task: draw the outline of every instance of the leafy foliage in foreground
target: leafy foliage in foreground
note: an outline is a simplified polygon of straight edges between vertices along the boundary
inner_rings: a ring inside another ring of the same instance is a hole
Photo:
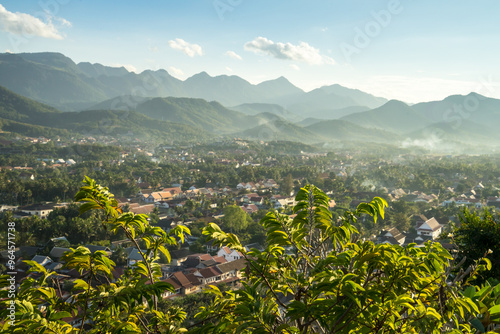
[[[60,287],[53,288],[55,272],[47,272],[45,268],[33,261],[24,261],[31,266],[29,272],[38,274],[24,280],[16,295],[15,304],[15,326],[10,326],[9,322],[2,323],[1,332],[10,333],[157,333],[178,333],[185,330],[178,325],[185,319],[185,314],[180,308],[172,307],[166,313],[158,310],[158,300],[165,291],[174,291],[170,284],[160,281],[161,269],[158,263],[160,251],[170,259],[169,253],[164,245],[176,245],[176,237],[184,241],[184,233],[190,233],[187,228],[180,226],[166,233],[160,228],[149,225],[146,215],[121,212],[116,200],[106,187],[96,184],[94,180],[85,178],[85,184],[75,196],[75,201],[85,202],[80,207],[80,214],[92,210],[101,210],[107,215],[103,223],[114,232],[123,231],[129,240],[133,242],[143,260],[133,265],[129,273],[112,282],[112,273],[115,265],[102,250],[91,253],[87,247],[79,247],[64,255],[65,268],[78,270],[82,277],[74,281],[71,297],[63,301],[56,295]],[[6,300],[8,290],[2,290],[0,296],[2,304],[1,319],[7,319],[10,298]],[[9,287],[8,276],[1,276],[0,287]],[[146,250],[141,250],[139,242],[146,243]],[[75,328],[69,324],[69,320],[76,320]]]
[[[223,292],[213,285],[208,291],[215,300],[209,307],[202,307],[188,329],[181,327],[187,313],[178,307],[158,308],[158,301],[166,291],[174,291],[171,285],[160,281],[159,253],[169,254],[164,245],[172,245],[190,231],[181,226],[168,233],[149,224],[145,216],[122,212],[108,188],[96,184],[94,180],[86,178],[85,183],[74,199],[82,202],[80,212],[100,209],[106,217],[103,223],[113,232],[122,231],[136,246],[143,260],[134,265],[129,273],[112,282],[114,263],[103,251],[92,253],[85,247],[78,247],[65,255],[65,268],[78,270],[82,276],[73,283],[71,297],[63,301],[59,296],[60,288],[51,286],[55,275],[33,261],[25,261],[31,266],[30,273],[38,273],[23,281],[17,293],[15,307],[16,327],[6,321],[1,324],[0,333],[176,333],[189,331],[193,333],[480,333],[498,329],[500,322],[500,285],[492,279],[479,286],[469,284],[481,270],[491,269],[491,262],[486,258],[481,259],[453,278],[450,273],[460,265],[439,243],[428,243],[423,247],[403,247],[358,240],[358,233],[353,225],[361,214],[384,217],[385,202],[381,197],[359,205],[354,212],[348,212],[336,222],[328,209],[329,197],[311,184],[302,188],[296,196],[297,203],[292,217],[271,211],[260,222],[266,230],[267,245],[264,251],[253,249],[247,252],[234,234],[224,232],[216,224],[210,224],[202,231],[208,237],[243,253],[247,260],[246,280],[239,290]],[[2,289],[0,293],[2,319],[8,319],[9,290]],[[9,287],[8,276],[1,276],[0,288]],[[140,250],[138,242],[144,242],[147,250]]]
[[[240,290],[223,294],[214,286],[211,292],[216,296],[215,305],[203,309],[197,316],[199,320],[210,319],[194,332],[201,333],[442,333],[485,332],[487,327],[493,328],[500,320],[498,301],[500,286],[494,286],[495,282],[488,282],[483,288],[472,286],[461,277],[451,278],[450,274],[455,265],[453,257],[438,243],[427,243],[422,249],[412,244],[406,247],[385,244],[375,245],[371,242],[357,240],[357,231],[352,225],[361,213],[383,217],[387,204],[382,198],[375,198],[369,203],[361,203],[353,213],[347,212],[338,222],[333,220],[328,208],[328,197],[314,186],[305,186],[297,195],[298,204],[294,208],[295,218],[270,211],[261,222],[267,231],[267,248],[262,252],[255,249],[246,252],[235,235],[226,233],[213,223],[204,232],[211,239],[243,252],[248,262],[248,280]],[[478,263],[474,263],[469,271],[474,277],[481,269],[490,269],[491,265],[488,259],[483,259]]]

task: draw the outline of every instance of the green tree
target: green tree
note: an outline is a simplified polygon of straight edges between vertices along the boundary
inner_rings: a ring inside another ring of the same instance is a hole
[[[200,333],[409,333],[474,332],[485,328],[479,319],[483,315],[500,317],[500,306],[485,307],[480,314],[478,303],[469,297],[479,291],[479,287],[469,287],[471,292],[468,297],[461,289],[468,284],[459,277],[453,282],[448,280],[454,262],[449,253],[439,244],[430,242],[421,248],[411,245],[404,247],[385,244],[376,245],[368,241],[359,241],[357,231],[352,225],[360,214],[369,214],[376,220],[379,215],[383,218],[386,202],[380,198],[375,198],[369,203],[361,203],[354,212],[346,212],[340,223],[334,222],[328,208],[329,198],[315,186],[306,186],[299,191],[296,198],[298,203],[294,208],[294,218],[271,211],[261,222],[265,229],[267,246],[264,251],[253,250],[247,253],[235,235],[223,232],[216,224],[209,224],[204,231],[208,238],[242,252],[247,260],[247,277],[240,290],[223,293],[213,286],[211,291],[216,297],[214,304],[204,308],[197,317],[202,325],[193,332]],[[486,264],[475,264],[470,271],[474,274],[491,263],[484,259]]]
[[[481,273],[480,282],[482,282],[489,278],[500,279],[500,225],[491,212],[485,209],[481,215],[476,212],[470,212],[466,207],[459,217],[461,224],[453,230],[453,237],[459,250],[459,258],[464,260],[466,265],[470,265],[487,254],[493,265],[493,270]]]
[[[159,263],[159,253],[163,253],[170,260],[170,255],[164,245],[175,245],[177,237],[183,242],[185,233],[190,233],[186,227],[178,226],[167,234],[161,228],[152,226],[148,223],[146,215],[121,212],[117,202],[107,188],[96,184],[94,180],[86,177],[85,184],[75,196],[75,201],[85,202],[80,207],[80,214],[92,210],[99,210],[105,213],[103,224],[113,232],[123,231],[128,239],[134,244],[142,259],[132,267],[130,272],[111,284],[112,273],[115,264],[102,250],[91,253],[87,247],[74,248],[64,256],[65,268],[78,270],[82,277],[74,281],[71,298],[65,302],[60,301],[51,283],[54,272],[47,272],[45,268],[33,261],[24,261],[30,266],[29,273],[37,273],[37,278],[27,277],[22,283],[15,298],[15,327],[8,322],[2,322],[1,332],[18,333],[177,333],[184,331],[181,325],[185,318],[185,313],[179,308],[173,307],[163,312],[158,309],[158,301],[165,291],[175,291],[171,285],[160,281],[162,275]],[[0,317],[7,319],[9,305],[11,298],[7,298],[9,291],[3,288],[9,286],[8,275],[0,276]],[[76,330],[61,318],[78,316],[80,324]],[[147,245],[144,251],[139,246],[139,242]]]
[[[291,196],[290,195],[293,190],[294,186],[294,182],[293,178],[291,174],[289,174],[283,178],[280,184],[280,188],[281,192],[287,196]]]
[[[231,231],[235,231],[236,232],[244,230],[247,227],[249,220],[248,214],[239,207],[239,206],[234,205],[225,207],[223,211],[224,215],[223,220],[224,225]]]
[[[186,305],[159,301],[165,291],[173,291],[173,287],[160,281],[159,253],[170,256],[164,245],[172,246],[189,231],[182,225],[168,233],[148,223],[147,216],[121,212],[115,199],[108,189],[87,178],[85,184],[74,198],[82,202],[79,211],[100,210],[104,215],[103,224],[113,232],[121,231],[137,248],[142,259],[117,281],[110,282],[115,263],[102,250],[92,253],[85,247],[74,248],[64,256],[66,269],[77,269],[82,276],[71,284],[64,284],[62,288],[71,289],[71,297],[63,302],[53,286],[55,275],[33,261],[25,261],[31,268],[17,292],[15,302],[15,326],[4,320],[0,325],[0,333],[178,333],[186,331],[183,324],[189,325],[190,332],[195,333],[480,333],[497,330],[500,323],[500,286],[497,281],[490,279],[480,286],[469,284],[483,269],[491,269],[491,262],[483,257],[453,277],[449,275],[460,265],[437,243],[428,243],[423,247],[404,247],[360,241],[354,225],[359,215],[370,214],[375,221],[379,215],[383,218],[387,203],[381,198],[375,198],[369,203],[361,203],[354,212],[347,211],[338,222],[333,219],[328,207],[329,198],[316,187],[308,185],[299,191],[293,218],[271,211],[261,221],[267,244],[265,251],[252,250],[247,252],[234,234],[223,232],[216,224],[209,224],[202,232],[210,238],[241,252],[247,260],[246,277],[242,288],[232,291],[211,287],[209,296],[193,296],[186,299]],[[0,318],[8,319],[10,302],[9,276],[3,274],[0,278]],[[71,317],[78,317],[81,323],[74,327],[62,320]],[[190,319],[181,308],[185,306]],[[142,251],[138,243],[145,245]]]

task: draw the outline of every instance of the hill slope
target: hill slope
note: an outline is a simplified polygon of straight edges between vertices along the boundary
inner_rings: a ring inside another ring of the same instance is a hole
[[[59,113],[60,111],[54,108],[29,99],[14,93],[4,87],[0,86],[0,117],[5,119],[17,121],[29,120],[30,118],[43,117],[47,114],[52,113]]]
[[[137,106],[137,111],[152,118],[170,121],[203,128],[211,132],[232,133],[244,127],[245,115],[225,108],[217,102],[208,102],[202,99],[184,98],[171,98],[154,98],[142,103]]]
[[[279,121],[270,122],[236,133],[233,135],[247,139],[262,141],[273,141],[277,140],[282,141],[291,141],[309,144],[324,142],[325,138],[304,128],[283,120],[277,120]]]
[[[345,108],[354,107],[363,107],[367,109],[375,108],[380,106],[387,102],[387,99],[376,97],[370,94],[357,90],[347,88],[336,84],[329,86],[324,86],[298,96],[294,97],[282,102],[292,112],[300,115],[304,117],[314,117],[326,119],[335,119],[343,116],[351,112],[360,111],[362,110],[354,110],[350,111]]]
[[[170,97],[168,98],[153,98],[137,105],[137,111],[152,118],[174,122],[202,128],[209,132],[216,134],[230,134],[272,121],[281,120],[281,116],[268,112],[264,112],[254,115],[246,115],[237,111],[231,110],[226,108],[217,102],[208,102],[202,99],[192,98],[178,98]]]
[[[275,114],[289,121],[295,122],[300,120],[301,118],[299,115],[292,113],[285,108],[280,105],[276,104],[262,103],[247,103],[236,106],[229,108],[232,110],[238,111],[245,114],[250,115],[254,115],[265,112]]]
[[[500,141],[500,134],[494,127],[482,125],[469,120],[462,120],[460,124],[451,122],[444,122],[434,123],[426,127],[413,132],[409,133],[407,137],[412,140],[418,140],[430,142],[434,142],[435,146],[444,145],[449,142],[462,143],[469,145],[496,146]]]
[[[400,139],[398,135],[385,131],[376,129],[366,128],[349,122],[344,120],[324,120],[305,127],[308,130],[323,137],[331,140],[346,141],[371,142],[393,143]]]
[[[357,113],[342,117],[341,119],[368,128],[376,128],[399,134],[407,133],[424,127],[432,123],[424,117],[422,114],[416,111],[406,104],[400,101],[392,100],[378,108],[363,112]]]
[[[106,99],[106,95],[103,91],[104,87],[98,82],[89,78],[83,78],[73,71],[77,66],[68,65],[69,61],[63,61],[57,62],[58,66],[68,66],[62,67],[47,65],[54,62],[48,60],[54,58],[61,59],[62,55],[56,54],[52,57],[48,57],[45,53],[43,59],[44,63],[39,63],[29,60],[34,57],[29,56],[25,60],[22,55],[8,54],[0,54],[0,85],[19,94],[53,106],[59,107],[71,104],[76,106],[87,103],[90,101],[101,101]]]
[[[500,100],[486,97],[476,93],[471,93],[467,95],[453,95],[448,97],[441,101],[436,101],[416,104],[411,107],[419,112],[433,122],[437,123],[442,122],[447,122],[459,124],[463,120],[469,120],[487,126],[491,124],[500,124]]]
[[[188,141],[214,138],[198,126],[189,126],[172,122],[157,120],[133,111],[118,111],[96,110],[77,112],[64,112],[26,98],[12,92],[5,88],[0,86],[0,119],[2,130],[29,136],[48,136],[78,134],[88,136],[122,136],[127,135],[132,138],[137,137],[147,138],[151,140],[183,140]]]

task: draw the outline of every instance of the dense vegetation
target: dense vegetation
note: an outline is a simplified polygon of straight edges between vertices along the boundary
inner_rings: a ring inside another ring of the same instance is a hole
[[[472,285],[471,280],[484,270],[491,270],[491,260],[482,257],[452,276],[461,265],[437,243],[428,243],[422,248],[411,245],[405,247],[361,241],[353,224],[361,216],[384,217],[386,201],[378,197],[335,220],[328,208],[329,197],[317,188],[306,184],[296,195],[295,218],[271,210],[261,221],[266,234],[266,246],[264,250],[245,251],[236,235],[227,233],[211,222],[202,232],[208,237],[243,253],[247,261],[247,271],[242,289],[223,292],[214,286],[210,290],[215,302],[202,308],[188,329],[194,333],[377,333],[476,333],[494,329],[500,322],[500,286],[492,279],[480,286]],[[86,177],[85,184],[74,198],[85,203],[79,207],[80,214],[95,210],[103,213],[101,222],[113,233],[121,232],[139,249],[139,242],[143,241],[146,249],[140,252],[143,260],[132,266],[132,270],[114,283],[106,283],[115,265],[102,250],[92,254],[86,247],[79,247],[64,256],[66,269],[76,268],[82,275],[72,286],[73,298],[61,303],[52,282],[53,274],[33,261],[26,261],[35,275],[24,280],[15,298],[15,327],[4,321],[1,332],[23,333],[27,332],[46,333],[176,333],[187,330],[182,326],[186,315],[180,308],[170,304],[167,309],[159,307],[158,301],[164,291],[172,290],[171,285],[159,281],[159,253],[169,256],[165,245],[172,245],[183,238],[188,229],[181,226],[168,233],[149,224],[145,216],[122,212],[110,191]],[[4,320],[9,313],[8,290],[1,290],[3,307],[0,313]],[[64,320],[75,316],[80,320],[74,328]],[[9,287],[8,275],[1,277],[1,287]]]
[[[274,179],[281,185],[281,195],[296,191],[306,184],[311,183],[325,190],[337,202],[332,214],[342,216],[357,201],[370,201],[375,195],[388,199],[387,188],[402,188],[405,192],[418,191],[438,195],[437,200],[431,203],[413,202],[411,195],[390,201],[385,218],[375,222],[371,219],[363,219],[355,224],[363,237],[370,237],[386,227],[396,227],[401,231],[412,231],[414,225],[411,219],[414,214],[422,214],[436,218],[441,224],[458,223],[459,206],[453,205],[445,206],[439,205],[446,199],[468,192],[482,181],[484,188],[475,190],[475,197],[485,202],[489,196],[498,196],[500,184],[496,176],[500,174],[500,160],[494,156],[423,157],[407,155],[393,156],[389,150],[372,153],[354,151],[313,155],[319,148],[290,142],[276,142],[262,144],[247,142],[248,148],[232,142],[181,147],[150,146],[149,150],[159,162],[155,162],[133,147],[95,144],[61,145],[54,140],[44,144],[35,144],[19,142],[3,148],[6,154],[0,154],[0,166],[4,166],[0,172],[0,200],[2,204],[23,205],[44,202],[65,202],[79,189],[80,180],[87,175],[108,186],[117,197],[135,197],[139,189],[137,182],[141,180],[155,187],[167,187],[182,180],[186,186],[207,187],[234,187],[241,182],[255,182],[261,179]],[[205,199],[203,206],[199,203],[202,199],[193,200],[193,205],[169,211],[169,215],[179,217],[184,220],[194,220],[207,214],[221,214],[224,206],[234,204],[233,196]],[[33,234],[28,245],[45,244],[49,238],[62,236],[72,231],[50,227],[63,220],[69,224],[75,216],[57,213],[45,219],[29,218],[40,221],[48,233],[35,233],[38,223],[27,224],[26,235]],[[76,165],[51,168],[51,163],[44,167],[43,159],[76,159]],[[83,242],[107,241],[108,235],[99,234]],[[253,238],[254,224],[242,233],[247,234],[249,239]],[[207,206],[212,203],[218,204],[218,209],[208,210]],[[339,168],[345,169],[346,176],[336,175]],[[305,159],[301,152],[311,152],[312,156]],[[245,161],[250,162],[254,165],[236,166]],[[230,163],[220,163],[220,159],[225,159]],[[28,169],[9,169],[17,166]],[[98,222],[88,222],[93,226]]]

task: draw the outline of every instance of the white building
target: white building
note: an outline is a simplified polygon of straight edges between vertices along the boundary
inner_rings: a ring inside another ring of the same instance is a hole
[[[22,206],[24,207],[19,207],[18,210],[26,214],[39,216],[41,218],[45,218],[54,210],[54,206],[49,204],[32,204],[34,205]]]
[[[217,254],[217,256],[223,257],[229,262],[234,261],[239,259],[244,258],[243,254],[238,251],[234,250],[231,249],[226,246],[220,248]]]
[[[433,241],[435,239],[441,234],[443,226],[437,222],[437,220],[433,217],[417,227],[417,234],[419,235],[428,236],[432,237]]]

